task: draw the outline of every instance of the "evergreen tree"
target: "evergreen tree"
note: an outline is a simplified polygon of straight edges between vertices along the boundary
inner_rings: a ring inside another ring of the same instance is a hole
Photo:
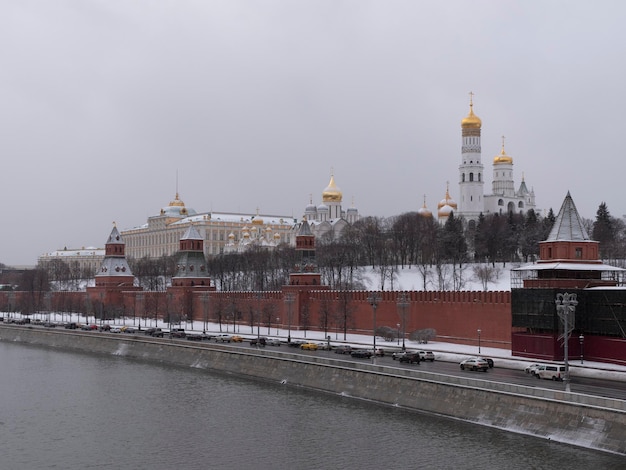
[[[615,232],[615,224],[610,214],[607,206],[605,202],[602,202],[599,207],[596,214],[596,219],[593,225],[592,239],[600,243],[600,257],[607,259],[611,258],[615,248],[616,233]]]

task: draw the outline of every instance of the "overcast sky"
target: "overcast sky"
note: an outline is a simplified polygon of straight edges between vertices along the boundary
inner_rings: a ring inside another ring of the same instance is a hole
[[[468,113],[469,91],[474,92],[474,111],[482,120],[482,157],[485,168],[485,193],[491,193],[492,158],[500,152],[502,135],[506,136],[506,152],[513,157],[516,188],[524,173],[527,186],[535,190],[538,208],[558,210],[569,189],[582,216],[593,219],[600,202],[606,202],[613,217],[626,214],[624,149],[626,66],[626,1],[473,1],[177,0],[1,0],[0,5],[0,148],[5,215],[0,237],[0,263],[35,265],[38,255],[64,247],[103,246],[115,221],[121,230],[140,225],[175,198],[176,186],[185,204],[199,212],[211,210],[301,216],[311,196],[317,205],[333,171],[344,196],[344,208],[354,204],[362,215],[389,216],[420,209],[425,194],[427,206],[435,211],[449,180],[451,197],[457,200],[461,143],[460,122]]]

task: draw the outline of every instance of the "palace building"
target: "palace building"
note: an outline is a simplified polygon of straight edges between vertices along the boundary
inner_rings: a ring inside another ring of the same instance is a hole
[[[238,250],[234,247],[241,242],[248,246],[252,244],[260,245],[269,240],[272,246],[282,243],[291,244],[295,243],[294,230],[297,220],[288,215],[248,214],[210,211],[199,213],[192,208],[188,208],[176,192],[174,200],[160,210],[159,214],[149,217],[145,224],[121,232],[126,244],[126,255],[132,258],[171,256],[179,251],[179,243],[192,224],[203,239],[205,256],[217,255]]]
[[[204,256],[211,256],[227,253],[241,253],[253,247],[272,249],[281,244],[295,246],[297,233],[302,222],[291,215],[251,214],[208,211],[200,213],[185,205],[176,192],[175,198],[156,215],[150,216],[144,225],[121,231],[126,244],[126,253],[129,258],[154,258],[173,255],[179,251],[179,242],[192,224],[204,242]],[[343,195],[331,174],[330,184],[322,191],[322,203],[318,206],[311,204],[305,208],[304,215],[309,224],[312,234],[319,237],[329,232],[338,237],[344,227],[355,222],[360,218],[356,208],[352,207],[346,210],[342,208]]]

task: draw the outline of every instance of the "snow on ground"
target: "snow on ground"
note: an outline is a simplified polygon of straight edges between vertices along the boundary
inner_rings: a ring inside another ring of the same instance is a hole
[[[441,276],[437,275],[435,267],[429,267],[426,277],[426,286],[424,286],[424,277],[421,273],[419,268],[414,266],[397,266],[392,280],[386,278],[382,289],[381,274],[376,270],[366,266],[363,272],[363,282],[368,290],[389,290],[411,291],[426,290],[430,291],[439,290],[439,276],[443,279],[445,290],[455,290],[452,280],[453,274],[452,265],[444,265],[441,269]],[[510,291],[510,270],[519,266],[519,264],[504,263],[496,263],[495,267],[490,264],[464,264],[461,269],[462,287],[457,290],[470,291]],[[487,290],[474,273],[474,268],[490,268],[493,280],[487,283]]]

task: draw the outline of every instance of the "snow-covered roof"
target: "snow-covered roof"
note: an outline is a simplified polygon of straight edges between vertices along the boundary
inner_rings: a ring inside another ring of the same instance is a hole
[[[580,263],[558,262],[551,263],[541,263],[526,265],[511,270],[514,271],[532,271],[555,270],[582,271],[616,271],[614,272],[626,271],[625,269],[609,265],[598,263]]]
[[[196,222],[203,222],[212,221],[236,223],[244,223],[251,224],[255,218],[262,217],[264,224],[271,225],[292,225],[297,221],[291,216],[269,215],[253,215],[232,213],[212,212],[211,213],[207,213],[190,216],[175,222],[171,225],[181,224],[180,225]]]
[[[43,254],[41,257],[56,257],[54,258],[63,257],[93,256],[104,256],[105,252],[105,248],[101,248],[87,247],[89,248],[75,249],[66,249],[58,250]]]
[[[572,198],[568,191],[551,231],[546,241],[591,241],[589,236],[583,225]]]

